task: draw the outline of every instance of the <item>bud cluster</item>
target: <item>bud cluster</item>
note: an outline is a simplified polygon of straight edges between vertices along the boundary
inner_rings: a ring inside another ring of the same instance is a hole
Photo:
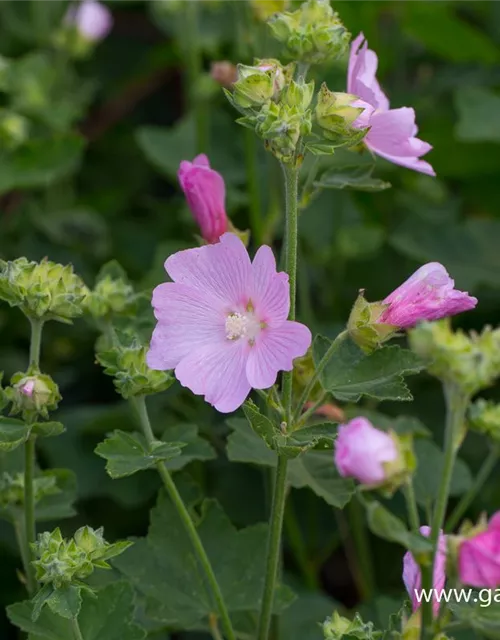
[[[337,13],[333,11],[328,0],[307,0],[296,11],[279,13],[271,17],[268,22],[275,37],[285,45],[290,56],[295,59],[307,64],[320,64],[340,58],[346,53],[349,43],[350,35],[339,18]]]
[[[409,334],[411,348],[421,357],[429,362],[428,371],[433,375],[442,380],[454,383],[466,394],[473,395],[483,389],[491,386],[500,373],[500,329],[494,329],[487,327],[479,334],[475,332],[468,334],[460,330],[453,332],[449,319],[433,323],[424,323],[412,330]]]
[[[115,279],[109,274],[98,280],[92,292],[91,290],[85,300],[85,308],[95,319],[106,318],[110,318],[115,315],[124,315],[133,312],[137,297],[132,286],[122,279]]]
[[[138,395],[149,395],[161,392],[170,387],[174,380],[170,372],[158,371],[149,368],[146,362],[147,347],[141,345],[135,337],[120,336],[121,343],[115,344],[112,348],[97,353],[97,360],[104,368],[105,373],[114,377],[114,383],[117,390],[125,399]]]
[[[325,640],[339,640],[351,638],[356,638],[360,640],[371,640],[381,635],[375,630],[372,622],[364,623],[359,614],[355,615],[353,620],[341,616],[336,610],[331,617],[327,618],[323,624],[323,633]]]
[[[40,320],[56,320],[70,324],[71,319],[82,314],[83,310],[83,303],[88,293],[88,289],[80,278],[74,273],[72,265],[63,266],[44,259],[40,263],[29,261],[24,257],[11,261],[0,261],[0,297],[14,307],[19,307],[27,317]]]
[[[49,375],[39,373],[32,368],[25,373],[19,372],[13,375],[11,379],[11,386],[4,391],[7,398],[12,404],[10,415],[22,414],[23,419],[27,422],[32,422],[40,416],[46,419],[49,417],[49,412],[57,409],[58,404],[61,399],[58,386]]]
[[[103,529],[94,530],[90,527],[86,526],[77,530],[74,536],[71,540],[64,539],[59,528],[50,533],[46,532],[39,534],[37,541],[31,545],[36,559],[33,563],[36,571],[36,578],[39,583],[51,583],[56,589],[75,581],[84,579],[91,575],[96,568],[110,568],[107,560],[120,554],[133,543],[124,541],[110,544],[103,537]]]

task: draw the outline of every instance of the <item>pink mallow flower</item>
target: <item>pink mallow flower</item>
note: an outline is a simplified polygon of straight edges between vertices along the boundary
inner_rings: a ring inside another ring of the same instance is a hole
[[[408,551],[404,556],[403,561],[403,580],[412,603],[413,611],[417,610],[421,604],[417,598],[417,593],[419,593],[422,587],[422,580],[420,567],[415,560],[412,554]],[[441,591],[444,587],[446,580],[446,559],[447,545],[446,536],[440,532],[434,566],[433,587],[436,591]],[[424,537],[429,537],[431,530],[429,526],[422,526],[419,531]],[[433,610],[434,616],[438,616],[440,604],[434,596],[433,601]]]
[[[474,308],[477,304],[478,300],[467,293],[454,289],[454,281],[449,275],[444,266],[437,262],[433,262],[422,266],[408,279],[387,297],[383,302],[389,305],[377,322],[394,325],[403,328],[409,328],[423,321],[432,321],[457,314]]]
[[[66,23],[74,25],[80,34],[86,39],[90,41],[99,41],[106,37],[112,28],[113,20],[110,10],[104,5],[94,0],[83,0],[81,3],[70,8],[66,16]]]
[[[302,324],[287,320],[290,305],[288,275],[277,271],[273,253],[268,246],[260,246],[252,263],[243,242],[233,233],[225,233],[219,243],[178,252],[166,260],[165,269],[174,282],[161,284],[154,289],[152,302],[158,322],[153,334],[147,362],[152,369],[167,370],[175,368],[175,374],[180,383],[224,413],[236,410],[244,401],[252,388],[263,389],[271,387],[275,383],[279,370],[291,371],[294,358],[304,356],[311,343],[311,331]]]
[[[363,417],[356,417],[346,424],[339,426],[338,435],[336,442],[334,457],[335,464],[341,476],[356,478],[361,484],[376,486],[384,483],[387,478],[385,463],[395,462],[399,456],[397,444],[389,434],[374,427],[369,420]]]
[[[500,586],[500,512],[498,512],[490,519],[487,530],[461,542],[458,552],[458,566],[460,581],[464,584],[480,588],[495,588]]]
[[[378,58],[374,51],[369,49],[362,32],[351,44],[347,83],[347,92],[356,96],[372,108],[365,113],[371,113],[368,123],[363,122],[363,126],[369,125],[370,129],[364,140],[367,147],[374,153],[393,163],[433,176],[436,174],[431,165],[419,158],[432,149],[431,145],[415,137],[418,131],[415,121],[415,113],[413,108],[404,107],[395,109],[390,109],[388,98],[382,90],[376,77]]]
[[[179,183],[185,195],[190,209],[200,228],[202,236],[207,243],[216,243],[219,239],[228,229],[228,221],[225,209],[225,184],[221,175],[210,167],[209,161],[206,155],[200,153],[192,162],[186,161],[181,161],[178,173]]]

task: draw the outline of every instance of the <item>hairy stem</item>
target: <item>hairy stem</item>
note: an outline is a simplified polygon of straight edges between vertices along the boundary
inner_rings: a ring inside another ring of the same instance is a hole
[[[43,321],[36,319],[30,319],[31,328],[30,357],[29,365],[39,370],[40,355],[41,351],[41,342],[43,325]]]
[[[447,521],[446,528],[446,532],[451,532],[455,529],[470,505],[478,494],[487,480],[490,476],[499,458],[499,450],[495,446],[484,461],[473,483],[467,492],[464,494]]]
[[[409,479],[406,484],[404,488],[404,493],[407,507],[409,524],[412,531],[418,531],[420,527],[420,519],[418,511],[412,479]]]
[[[434,567],[437,551],[439,536],[444,523],[448,501],[453,470],[461,439],[461,432],[469,399],[454,383],[444,383],[444,390],[446,405],[446,419],[444,449],[444,461],[441,480],[436,501],[434,507],[430,537],[433,548],[430,566],[426,568],[422,567],[422,590],[432,589],[433,583]],[[422,640],[430,640],[433,636],[431,627],[433,618],[432,600],[422,604],[422,619],[421,636]]]
[[[191,517],[164,462],[157,462],[156,467],[167,492],[176,509],[190,539],[197,557],[202,567],[216,604],[222,627],[227,640],[235,640],[235,635],[224,599],[209,559],[207,555]],[[132,399],[132,403],[137,412],[142,430],[148,443],[152,444],[155,440],[148,414],[145,396],[138,396]]]
[[[72,622],[72,628],[73,632],[74,640],[84,640],[79,626],[78,619],[73,617]]]

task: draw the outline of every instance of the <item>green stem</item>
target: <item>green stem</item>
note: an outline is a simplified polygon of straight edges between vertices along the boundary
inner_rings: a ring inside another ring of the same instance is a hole
[[[348,504],[350,530],[351,529],[362,586],[362,595],[364,600],[370,600],[374,594],[375,590],[375,577],[372,555],[370,547],[366,524],[364,520],[364,512],[356,496]]]
[[[267,551],[266,572],[261,610],[259,622],[258,640],[268,640],[281,547],[281,540],[286,498],[287,458],[279,455],[276,472]],[[290,303],[289,320],[295,320],[296,308],[297,260],[298,228],[298,190],[299,168],[293,164],[282,164],[285,181],[285,199],[286,221],[285,244],[285,269],[289,276],[290,292]],[[292,403],[293,371],[283,373],[283,403],[288,431],[293,430],[292,413]]]
[[[308,419],[312,417],[318,409],[320,407],[324,404],[328,394],[325,392],[323,392],[315,403],[301,415],[300,420],[300,425],[305,425]]]
[[[31,327],[30,358],[29,365],[39,370],[40,355],[41,351],[41,341],[43,325],[43,321],[38,319],[30,319]]]
[[[235,635],[223,596],[210,562],[188,510],[185,505],[167,468],[163,462],[158,462],[156,466],[167,492],[176,509],[190,539],[197,557],[204,571],[218,610],[223,630],[228,640],[235,640]],[[152,444],[156,439],[152,430],[147,409],[145,396],[138,396],[132,399],[132,403],[137,412],[144,435],[148,443]]]
[[[73,632],[74,640],[84,640],[79,626],[78,619],[73,617],[72,622],[72,628]]]
[[[498,460],[499,454],[498,448],[494,447],[484,461],[473,483],[467,492],[464,494],[447,521],[446,528],[446,532],[451,533],[458,524],[470,505],[478,494],[485,483],[491,474]]]
[[[284,521],[288,539],[292,548],[296,562],[300,569],[304,578],[304,581],[307,587],[312,590],[318,590],[320,587],[316,571],[316,567],[309,557],[302,533],[300,528],[292,501],[289,499],[285,514],[285,519]]]
[[[245,154],[247,182],[247,192],[249,196],[249,203],[250,223],[254,244],[259,247],[263,242],[263,228],[261,212],[261,202],[259,184],[258,165],[258,152],[257,139],[254,131],[249,129],[245,129]]]
[[[413,482],[411,478],[410,478],[404,487],[404,491],[408,514],[408,518],[412,531],[418,531],[420,527],[420,519],[417,506],[414,489]]]
[[[348,335],[348,331],[343,331],[337,336],[328,349],[323,357],[318,364],[313,375],[309,381],[300,398],[297,405],[294,416],[294,421],[298,420],[301,414],[302,410],[308,399],[314,387],[318,381],[323,371],[331,358],[338,347],[338,342],[346,338]]]
[[[433,514],[430,537],[433,548],[430,565],[422,569],[422,590],[432,589],[433,583],[434,567],[439,537],[443,526],[446,513],[453,470],[461,440],[461,434],[469,398],[455,384],[447,382],[443,385],[446,403],[446,420],[444,446],[444,461],[441,479]],[[432,601],[422,603],[422,619],[421,636],[422,640],[430,640],[433,636],[431,627],[433,619]]]
[[[269,532],[265,580],[262,604],[259,622],[258,640],[267,640],[268,638],[273,606],[276,580],[280,556],[281,536],[283,523],[286,492],[287,460],[284,456],[279,456],[276,470],[274,491]]]
[[[199,47],[200,40],[199,35],[198,4],[198,0],[187,0],[185,3],[185,22],[184,45],[184,53],[186,57],[187,81],[188,81],[187,92],[190,106],[194,114],[196,133],[196,143],[197,153],[207,152],[208,148],[208,105],[200,101],[198,93],[199,87],[199,80],[202,72],[203,62],[201,51]]]

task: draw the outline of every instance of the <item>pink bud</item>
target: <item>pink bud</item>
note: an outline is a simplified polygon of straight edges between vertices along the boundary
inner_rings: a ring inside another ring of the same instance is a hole
[[[20,392],[24,395],[31,398],[33,394],[35,387],[35,380],[33,379],[28,379],[20,388]]]
[[[209,243],[216,243],[219,239],[228,229],[228,221],[225,209],[225,185],[222,176],[210,167],[209,161],[206,155],[200,154],[192,162],[186,161],[181,162],[178,173],[178,179],[192,213],[199,226],[204,240]]]
[[[216,61],[211,64],[211,77],[219,84],[223,87],[229,88],[236,82],[238,75],[236,66],[232,63],[228,61]]]
[[[335,463],[340,474],[345,477],[353,477],[363,484],[368,485],[380,485],[386,480],[386,471],[383,464],[397,460],[399,454],[397,445],[390,435],[376,428],[365,417],[358,417],[339,427],[334,456]]]
[[[477,305],[477,299],[464,292],[454,289],[454,281],[449,275],[444,266],[436,262],[425,264],[420,268],[407,280],[387,297],[383,302],[389,306],[379,318],[378,322],[397,326],[401,328],[409,328],[423,321],[432,321],[457,314],[473,308]]]
[[[66,16],[66,22],[75,26],[82,36],[91,41],[97,41],[101,40],[107,36],[112,27],[113,23],[112,15],[108,8],[95,0],[83,0],[78,6],[70,8]]]
[[[422,587],[421,572],[419,567],[412,554],[408,551],[404,556],[403,561],[403,580],[407,591],[410,597],[414,611],[418,609],[421,605],[416,596],[416,592],[420,591]],[[440,532],[434,568],[433,588],[439,591],[443,589],[445,584],[446,578],[445,570],[446,566],[446,546],[447,548],[446,536]],[[431,530],[429,526],[421,526],[420,533],[425,536],[429,537]],[[433,600],[433,608],[434,616],[437,616],[439,612],[439,603],[435,597]]]
[[[480,588],[497,588],[500,584],[500,512],[498,512],[489,520],[488,529],[462,542],[459,547],[458,556],[458,565],[460,580],[464,584]]]

